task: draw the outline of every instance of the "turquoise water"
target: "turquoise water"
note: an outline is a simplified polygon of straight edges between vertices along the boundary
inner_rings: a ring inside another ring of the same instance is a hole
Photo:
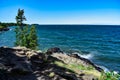
[[[99,65],[103,66],[111,70],[118,71],[120,72],[120,26],[90,26],[86,25],[82,26],[68,25],[53,25],[47,25],[45,26],[38,26],[36,27],[37,31],[37,34],[39,38],[39,48],[45,51],[49,48],[52,47],[59,47],[66,53],[78,53],[82,56],[91,60],[95,63]],[[11,27],[11,30],[6,32],[1,32],[0,35],[0,46],[10,46],[10,47],[14,46],[15,38],[14,27]],[[83,52],[85,53],[81,53],[81,51]]]

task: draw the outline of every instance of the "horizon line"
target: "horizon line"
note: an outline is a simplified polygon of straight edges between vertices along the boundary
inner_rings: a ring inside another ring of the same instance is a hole
[[[37,23],[33,23],[29,25],[35,24],[36,25],[107,25],[105,26],[109,25],[107,26],[113,26],[111,25],[116,26],[120,26],[120,24],[41,24]]]
[[[104,25],[113,26],[111,25],[116,26],[120,26],[120,24],[81,24],[83,23],[79,24],[74,24],[62,23],[64,24],[54,23],[55,24],[51,23],[45,23],[47,24],[41,23],[25,23],[23,24],[28,24],[33,25],[31,24],[44,25]],[[0,21],[2,23],[17,23],[15,22],[2,22]]]

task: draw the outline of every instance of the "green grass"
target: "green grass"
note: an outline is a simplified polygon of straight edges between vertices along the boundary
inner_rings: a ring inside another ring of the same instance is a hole
[[[70,64],[70,66],[72,69],[77,68],[75,69],[86,70],[93,70],[95,69],[91,66],[86,67],[82,65],[78,64]]]
[[[99,80],[120,80],[120,75],[118,74],[113,73],[115,72],[108,72],[106,73],[102,73],[102,74]]]
[[[90,66],[86,67],[88,66],[84,66],[81,64],[74,64],[76,63],[71,64],[67,64],[57,61],[55,61],[54,64],[55,64],[62,67],[69,69],[75,73],[78,74],[84,73],[85,74],[91,74],[99,78],[101,75],[102,74],[93,68],[95,67]],[[81,71],[82,71],[82,72],[81,73]]]
[[[120,79],[120,75],[119,74],[115,74],[112,72],[107,73],[103,72],[98,72],[98,71],[93,68],[95,67],[90,66],[86,67],[88,66],[84,66],[81,64],[74,64],[76,63],[71,64],[67,64],[57,61],[55,61],[54,64],[55,64],[62,67],[69,69],[75,73],[77,74],[81,74],[80,71],[82,71],[82,73],[87,74],[91,74],[97,77],[98,79],[99,80],[119,80]]]
[[[55,61],[54,64],[57,64],[59,66],[71,69],[72,70],[96,70],[91,66],[87,66],[89,67],[85,66],[81,65],[83,64],[65,64],[61,62],[57,61]]]

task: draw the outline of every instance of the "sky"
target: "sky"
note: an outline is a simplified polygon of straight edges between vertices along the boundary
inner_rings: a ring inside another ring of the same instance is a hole
[[[25,15],[27,19],[28,20],[24,22],[26,23],[33,24],[33,23],[38,24],[92,24],[109,25],[120,25],[120,0],[0,0],[0,22],[16,22],[15,19],[15,17],[17,14],[18,9],[24,9]]]

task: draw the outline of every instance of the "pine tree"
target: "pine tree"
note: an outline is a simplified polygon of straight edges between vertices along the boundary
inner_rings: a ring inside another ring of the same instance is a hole
[[[30,43],[29,44],[29,48],[33,49],[37,49],[38,43],[37,44],[38,40],[37,42],[38,38],[37,40],[36,30],[34,25],[32,25],[31,29],[30,27],[30,32],[28,36],[28,39]]]
[[[24,30],[23,27],[23,21],[27,20],[26,19],[24,15],[24,10],[22,10],[18,9],[18,12],[16,18],[15,17],[17,24],[17,26],[15,30],[16,34],[16,40],[15,45],[18,46],[24,46],[22,44],[22,40],[24,36],[23,31]]]
[[[17,26],[15,30],[16,34],[16,40],[15,45],[18,46],[23,46],[34,50],[37,49],[38,44],[36,32],[35,26],[33,26],[30,28],[27,26],[23,26],[23,21],[26,20],[26,19],[24,15],[24,10],[20,10],[19,8],[18,13],[16,17],[16,21],[18,26]]]
[[[16,39],[15,46],[20,46],[21,41],[20,38],[21,33],[20,35],[21,31],[20,28],[17,26],[15,30],[16,35]]]
[[[18,9],[18,12],[16,18],[17,24],[23,31],[23,21],[26,21],[26,17],[24,15],[24,10],[22,10]]]

